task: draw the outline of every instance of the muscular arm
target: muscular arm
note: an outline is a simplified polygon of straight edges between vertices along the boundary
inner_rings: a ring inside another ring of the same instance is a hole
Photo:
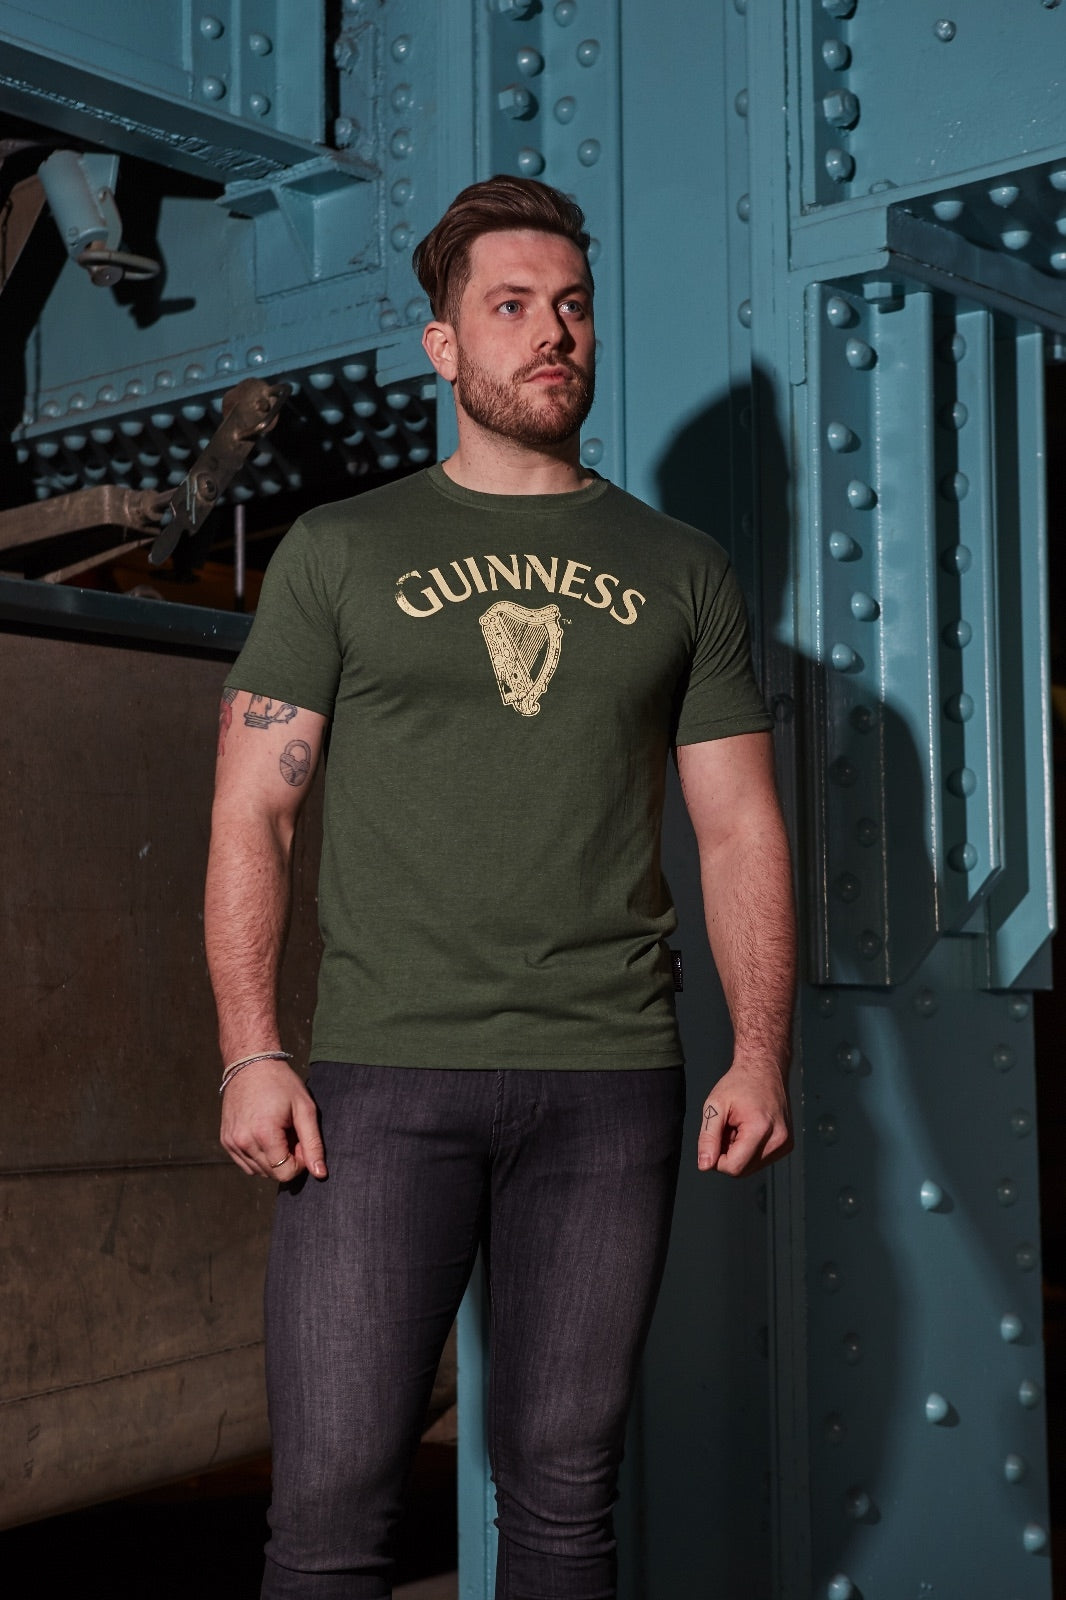
[[[228,1064],[255,1053],[280,1049],[276,1009],[278,973],[288,922],[292,842],[298,815],[319,756],[326,719],[316,713],[262,697],[226,690],[220,707],[218,760],[205,900],[205,942],[218,1013],[222,1061]],[[234,1076],[222,1097],[222,1144],[243,1171],[288,1182],[306,1167],[319,1177],[326,1174],[314,1105],[298,1075],[283,1061],[259,1061]]]
[[[757,733],[679,747],[676,755],[683,791],[698,843],[703,896],[709,940],[734,1026],[733,1064],[707,1095],[698,1148],[698,1167],[741,1176],[787,1153],[791,1140],[786,1082],[790,1053],[795,974],[795,923],[789,849],[774,782],[770,734]]]

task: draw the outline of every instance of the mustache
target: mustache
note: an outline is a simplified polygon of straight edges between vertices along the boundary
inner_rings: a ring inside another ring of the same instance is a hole
[[[582,367],[569,357],[561,353],[554,353],[545,358],[537,358],[514,374],[514,382],[519,384],[526,381],[542,370],[559,367],[564,368],[580,381],[588,381],[590,374],[588,370]]]

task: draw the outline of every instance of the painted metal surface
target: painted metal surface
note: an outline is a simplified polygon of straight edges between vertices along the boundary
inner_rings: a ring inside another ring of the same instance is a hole
[[[1042,414],[1044,336],[1061,339],[1066,130],[1059,89],[1066,8],[1038,1],[936,14],[921,0],[680,0],[531,0],[313,8],[231,1],[205,10],[0,5],[0,106],[120,154],[116,199],[129,243],[164,261],[165,283],[119,295],[97,289],[55,248],[32,327],[16,444],[31,495],[111,480],[148,489],[181,480],[224,390],[246,371],[298,384],[292,409],[233,495],[260,495],[424,463],[452,437],[446,403],[437,419],[419,338],[425,307],[409,267],[409,250],[460,186],[499,169],[543,177],[575,193],[592,220],[602,361],[584,461],[726,544],[754,607],[756,653],[777,727],[780,778],[795,841],[806,952],[797,1048],[799,1147],[787,1167],[735,1189],[685,1178],[671,1261],[634,1414],[619,1521],[623,1594],[833,1600],[974,1592],[1042,1600],[1048,1593],[1030,987],[1043,982],[1054,908],[1048,772]],[[462,1595],[491,1594],[494,1536],[484,1445],[484,1310],[477,1288],[465,1305],[460,1339]],[[729,1052],[729,1031],[703,943],[690,839],[674,793],[665,856],[681,911],[687,985],[680,1002],[694,1103]],[[154,161],[148,220],[122,174]]]

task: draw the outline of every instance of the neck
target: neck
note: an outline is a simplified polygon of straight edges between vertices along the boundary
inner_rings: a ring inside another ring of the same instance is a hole
[[[458,485],[478,492],[513,495],[558,494],[585,488],[594,478],[580,465],[578,436],[554,446],[532,447],[491,433],[471,424],[468,418],[460,417],[458,449],[441,464],[447,476]]]

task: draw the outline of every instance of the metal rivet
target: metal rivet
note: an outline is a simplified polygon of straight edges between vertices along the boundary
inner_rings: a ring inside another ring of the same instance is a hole
[[[876,719],[873,709],[865,705],[856,705],[850,714],[849,719],[851,726],[861,733],[866,733],[873,727]]]
[[[536,49],[527,46],[519,49],[516,54],[516,64],[519,70],[526,76],[536,76],[543,70],[544,60],[542,56]]]
[[[841,787],[852,787],[858,779],[858,768],[845,757],[841,756],[830,765],[829,776],[834,783]]]
[[[852,561],[858,558],[861,554],[860,548],[856,541],[848,535],[839,531],[834,531],[829,534],[828,545],[829,551],[834,560],[841,562]]]
[[[847,1433],[846,1423],[840,1413],[829,1413],[824,1420],[824,1432],[827,1442],[833,1445],[838,1445],[842,1443]]]
[[[1014,1055],[1012,1050],[1004,1044],[997,1044],[992,1053],[992,1064],[999,1072],[1006,1072],[1014,1066]]]
[[[844,70],[849,66],[851,59],[851,53],[848,47],[842,40],[835,38],[825,39],[822,45],[822,56],[825,66],[830,70],[837,71]]]
[[[960,575],[970,570],[973,558],[971,550],[967,545],[960,543],[944,551],[941,557],[941,566],[947,572]]]
[[[265,115],[271,110],[271,102],[265,94],[255,92],[249,98],[249,108],[254,115],[261,116]]]
[[[853,178],[855,171],[855,162],[853,157],[847,152],[837,147],[831,147],[825,152],[824,163],[827,174],[833,182],[839,183],[848,182]]]
[[[599,161],[602,151],[599,141],[593,138],[589,138],[580,143],[577,150],[578,160],[584,167],[591,167]]]
[[[603,441],[597,438],[591,438],[583,442],[580,453],[581,458],[585,465],[596,466],[602,459],[604,451]]]
[[[1005,1313],[1001,1319],[1000,1326],[1000,1334],[1004,1342],[1015,1343],[1021,1339],[1024,1331],[1024,1327],[1021,1317],[1014,1313]]]
[[[966,498],[970,487],[968,477],[960,472],[947,475],[941,479],[939,486],[940,492],[944,499],[954,502],[959,502]]]
[[[963,690],[948,699],[944,705],[944,712],[950,720],[961,723],[971,720],[975,711],[975,703],[972,697]]]
[[[398,158],[403,158],[411,153],[413,146],[412,136],[410,130],[401,128],[396,130],[390,142],[391,153]]]
[[[1029,998],[1022,994],[1016,994],[1010,996],[1007,1002],[1007,1013],[1012,1020],[1019,1021],[1025,1020],[1029,1016],[1031,1008]]]
[[[952,869],[958,872],[970,872],[976,867],[978,859],[978,853],[973,844],[967,841],[953,846],[948,855],[948,862]]]
[[[933,203],[932,211],[939,221],[947,223],[957,221],[964,211],[964,203],[961,198],[948,196]]]
[[[818,1014],[824,1018],[834,1016],[836,1009],[836,995],[831,991],[826,990],[818,994],[817,1003]]]
[[[751,208],[750,195],[745,193],[738,200],[736,206],[736,212],[739,219],[743,222],[747,223],[750,218]]]
[[[943,1191],[939,1184],[931,1180],[926,1180],[921,1184],[919,1195],[920,1204],[923,1209],[930,1212],[938,1210],[942,1206],[944,1199]]]
[[[517,153],[516,164],[520,174],[527,177],[536,177],[544,170],[545,160],[542,154],[537,150],[531,147],[525,147]]]
[[[1018,1398],[1023,1407],[1032,1409],[1039,1405],[1042,1398],[1042,1391],[1038,1383],[1029,1379],[1023,1379],[1019,1386]]]
[[[861,892],[861,885],[855,874],[844,872],[837,877],[834,884],[834,890],[838,897],[846,903],[851,903],[858,899]]]
[[[593,38],[582,41],[578,46],[576,52],[576,57],[580,65],[587,68],[592,67],[599,59],[601,48],[599,41]]]
[[[83,433],[71,433],[63,436],[63,444],[66,449],[74,453],[76,453],[85,448],[88,442],[88,436]]]
[[[1003,1471],[1004,1477],[1008,1483],[1015,1484],[1023,1480],[1027,1472],[1027,1463],[1021,1455],[1011,1452],[1004,1458]]]
[[[841,1572],[834,1574],[827,1585],[826,1594],[827,1600],[852,1600],[855,1595],[854,1586],[847,1575]]]
[[[988,192],[988,197],[997,207],[1008,208],[1016,202],[1020,194],[1018,186],[1011,184],[1003,184],[992,187]]]
[[[857,1365],[862,1357],[862,1345],[858,1334],[854,1332],[849,1332],[842,1338],[842,1344],[845,1361],[850,1365]]]
[[[270,55],[273,49],[273,41],[267,34],[260,32],[253,32],[249,37],[248,42],[249,48],[253,54],[262,57]]]
[[[570,123],[576,113],[577,107],[576,99],[571,96],[563,96],[555,104],[553,110],[556,120],[561,124],[565,125]]]
[[[398,180],[392,186],[390,193],[393,203],[397,205],[404,205],[412,198],[413,186],[411,179],[405,177]]]
[[[1011,1132],[1016,1138],[1024,1138],[1031,1134],[1033,1126],[1033,1118],[1031,1113],[1023,1108],[1017,1108],[1010,1113],[1009,1124]]]
[[[201,90],[205,98],[216,101],[224,97],[226,92],[226,86],[223,80],[215,76],[207,76],[201,82]]]
[[[1054,271],[1066,273],[1066,250],[1059,250],[1052,253],[1049,258],[1049,263]]]
[[[190,364],[185,368],[184,375],[186,383],[195,383],[203,380],[205,376],[205,368],[199,363],[195,362]]]
[[[963,402],[956,400],[943,406],[938,414],[940,421],[945,428],[956,430],[962,429],[968,420],[968,409]]]
[[[871,368],[876,362],[876,352],[867,342],[855,337],[850,337],[847,341],[845,347],[845,357],[849,365],[856,369],[865,370]]]
[[[883,941],[875,931],[868,929],[861,933],[857,942],[857,946],[860,954],[864,959],[873,960],[879,955],[883,947]]]
[[[856,0],[822,0],[823,10],[830,16],[839,20],[850,18],[854,13],[856,5]]]
[[[934,35],[942,42],[949,43],[955,38],[957,30],[954,21],[947,19],[939,19],[934,26]]]
[[[868,510],[877,504],[877,496],[872,486],[861,480],[855,479],[848,484],[846,492],[848,501],[852,508],[858,510]]]
[[[939,1424],[946,1420],[949,1416],[951,1408],[945,1397],[937,1392],[931,1392],[926,1399],[924,1407],[926,1419],[933,1424]]]
[[[861,1200],[858,1194],[853,1188],[845,1187],[839,1191],[836,1200],[836,1206],[839,1213],[844,1217],[850,1219],[858,1215],[862,1208]]]
[[[1015,1260],[1019,1270],[1026,1272],[1033,1271],[1037,1265],[1039,1256],[1036,1246],[1030,1242],[1024,1241],[1015,1248]]]
[[[869,1515],[872,1505],[871,1499],[868,1493],[860,1487],[854,1487],[847,1492],[844,1501],[845,1514],[853,1520],[861,1520]]]
[[[1030,243],[1032,236],[1030,231],[1024,228],[1012,228],[1004,231],[1001,235],[1001,240],[1005,248],[1014,251],[1022,250]]]
[[[1020,1191],[1016,1182],[1009,1178],[1002,1178],[995,1189],[998,1202],[1004,1208],[1012,1206],[1017,1203]]]
[[[820,1282],[823,1289],[828,1293],[836,1293],[841,1288],[843,1280],[839,1266],[834,1261],[828,1261],[823,1264],[820,1273]]]
[[[839,327],[848,326],[856,320],[856,314],[849,302],[839,295],[833,295],[827,300],[825,308],[827,319],[833,327]]]
[[[958,364],[964,359],[967,349],[966,340],[962,334],[957,332],[941,341],[938,347],[938,352],[943,359],[954,364]]]
[[[863,1057],[860,1048],[844,1040],[837,1048],[835,1054],[837,1064],[845,1074],[850,1075],[859,1071],[862,1065]]]
[[[575,0],[558,0],[553,13],[555,21],[559,26],[566,27],[571,25],[576,17],[577,9]]]
[[[865,848],[869,848],[877,842],[880,832],[878,825],[873,819],[864,816],[856,823],[854,834],[856,841]]]
[[[212,15],[203,15],[199,22],[199,31],[205,38],[213,40],[219,38],[224,31],[224,25],[220,19]]]
[[[880,614],[880,608],[878,602],[870,595],[860,590],[852,594],[849,604],[851,612],[854,618],[859,621],[869,621],[876,620]]]
[[[390,236],[391,243],[394,249],[401,251],[407,248],[413,236],[411,228],[404,222],[394,227]]]
[[[1066,191],[1066,169],[1059,169],[1048,174],[1048,180],[1052,187],[1061,192]]]
[[[960,798],[969,798],[975,793],[977,785],[976,777],[972,770],[966,767],[953,770],[947,780],[947,787],[951,793]]]
[[[746,328],[750,328],[752,324],[752,312],[751,301],[748,299],[741,301],[737,308],[737,317],[742,326]]]
[[[1024,1528],[1022,1538],[1024,1549],[1029,1553],[1035,1554],[1042,1552],[1048,1545],[1048,1536],[1046,1530],[1039,1524],[1030,1521]],[[1044,0],[1045,7],[1049,0]]]
[[[963,649],[971,642],[973,634],[972,626],[964,619],[959,619],[946,625],[942,633],[945,644],[952,648]]]
[[[401,113],[411,108],[415,99],[414,92],[409,84],[402,83],[395,86],[390,97],[390,103],[396,112]]]
[[[831,647],[830,660],[834,670],[843,673],[855,672],[860,669],[863,663],[857,653],[846,644],[838,642]]]
[[[410,55],[412,46],[410,36],[401,33],[393,42],[391,48],[391,54],[395,62],[402,63],[406,61]]]
[[[836,452],[840,453],[852,450],[858,446],[859,440],[855,433],[843,423],[838,421],[831,421],[826,427],[826,436],[829,447]]]
[[[824,1145],[831,1145],[836,1143],[839,1136],[839,1131],[836,1118],[830,1114],[826,1114],[819,1119],[816,1130],[819,1138]]]
[[[931,989],[924,988],[915,995],[913,1002],[913,1007],[916,1013],[926,1018],[930,1018],[936,1013],[938,1006],[936,995]]]
[[[739,91],[735,97],[734,102],[734,108],[737,115],[742,118],[747,118],[749,107],[749,99],[748,90],[745,88]]]

